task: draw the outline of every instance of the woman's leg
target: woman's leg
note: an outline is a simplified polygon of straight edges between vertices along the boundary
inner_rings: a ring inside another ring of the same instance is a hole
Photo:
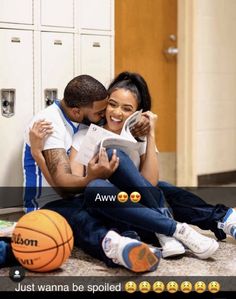
[[[165,207],[165,201],[163,193],[161,190],[152,185],[142,176],[137,168],[127,154],[120,150],[117,150],[117,155],[119,158],[119,165],[117,169],[109,179],[109,181],[119,189],[128,193],[135,191],[139,192],[141,195],[141,203],[147,207],[155,209],[161,207]],[[109,148],[107,151],[109,158],[112,156],[113,150]]]
[[[198,233],[185,223],[176,223],[174,219],[165,216],[160,209],[151,209],[138,203],[133,203],[129,202],[121,203],[114,200],[111,202],[105,202],[97,201],[98,195],[99,193],[99,198],[114,199],[119,190],[116,186],[112,185],[109,181],[99,179],[90,182],[85,191],[85,202],[87,206],[87,210],[93,215],[97,216],[101,215],[112,221],[119,221],[125,224],[130,224],[135,228],[139,228],[151,232],[160,233],[169,236],[173,236],[189,248],[195,254],[200,258],[204,259],[209,257],[217,250],[218,246],[217,242],[210,238],[203,236]]]
[[[129,201],[121,203],[115,199],[120,190],[110,182],[102,179],[98,179],[89,183],[86,189],[84,194],[85,198],[85,203],[87,207],[88,211],[94,215],[102,215],[107,218],[113,221],[119,221],[122,223],[129,225],[151,232],[158,232],[165,235],[172,236],[176,228],[176,224],[175,220],[166,216],[163,212],[163,208],[151,209],[139,203],[133,203]],[[107,200],[105,202],[100,200],[102,198]]]

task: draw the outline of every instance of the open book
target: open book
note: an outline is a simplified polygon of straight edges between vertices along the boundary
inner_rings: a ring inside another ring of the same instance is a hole
[[[116,134],[94,124],[91,124],[81,144],[76,158],[78,162],[86,166],[88,165],[88,163],[96,153],[98,153],[101,148],[102,147],[116,149],[120,149],[130,155],[132,151],[136,150],[138,147],[138,143],[129,130],[141,119],[142,109],[134,113],[127,118],[124,124],[120,135]]]

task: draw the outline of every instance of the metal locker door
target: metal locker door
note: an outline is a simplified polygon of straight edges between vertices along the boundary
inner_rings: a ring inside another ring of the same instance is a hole
[[[74,5],[73,0],[41,0],[41,25],[61,27],[68,27],[73,28],[74,26],[74,17],[73,13]]]
[[[33,11],[32,0],[0,0],[0,22],[15,23],[29,24],[33,24]]]
[[[81,74],[88,74],[94,77],[106,86],[109,84],[112,77],[112,60],[111,45],[112,39],[110,36],[88,35],[82,35],[81,38]]]
[[[73,68],[73,33],[62,33],[42,32],[42,66],[41,70],[42,82],[42,97],[44,100],[44,107],[50,104],[52,99],[55,98],[62,99],[63,97],[64,89],[69,81],[73,78],[74,71]]]
[[[32,48],[33,42],[32,31],[12,30],[0,29],[0,98],[1,109],[0,116],[0,138],[1,142],[0,153],[0,186],[22,186],[23,182],[22,167],[21,162],[22,156],[23,136],[25,127],[33,115],[33,107],[34,103],[33,92],[33,52]]]
[[[108,30],[112,30],[112,16],[113,0],[80,0],[79,11],[80,27],[83,29]]]

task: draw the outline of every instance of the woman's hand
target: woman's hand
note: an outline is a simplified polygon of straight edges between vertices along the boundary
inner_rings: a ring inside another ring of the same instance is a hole
[[[138,137],[147,136],[149,134],[150,130],[150,123],[149,118],[142,113],[141,118],[131,129],[131,132],[134,137]]]
[[[44,120],[40,120],[35,122],[29,132],[29,136],[31,147],[31,152],[33,156],[40,152],[42,152],[44,144],[44,140],[53,132],[53,128],[50,122]]]
[[[149,135],[153,135],[155,134],[155,130],[156,124],[158,117],[157,115],[150,111],[147,111],[141,114],[143,115],[147,118],[149,119],[150,126],[150,130],[148,134]]]

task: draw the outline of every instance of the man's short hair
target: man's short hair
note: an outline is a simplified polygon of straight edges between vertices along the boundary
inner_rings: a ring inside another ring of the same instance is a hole
[[[98,101],[103,100],[107,98],[108,94],[105,87],[99,81],[92,77],[88,75],[81,75],[72,79],[67,85],[64,91],[64,100],[67,106],[71,108],[75,107],[79,107],[92,106],[94,101]]]

